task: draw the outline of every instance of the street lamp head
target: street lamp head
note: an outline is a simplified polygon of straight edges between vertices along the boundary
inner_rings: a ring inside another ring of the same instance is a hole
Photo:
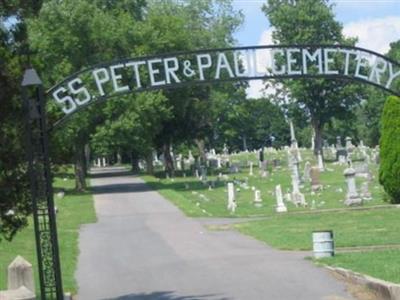
[[[26,86],[30,86],[41,85],[42,83],[42,82],[37,73],[35,69],[31,68],[32,69],[26,69],[25,71],[21,85],[24,87]]]

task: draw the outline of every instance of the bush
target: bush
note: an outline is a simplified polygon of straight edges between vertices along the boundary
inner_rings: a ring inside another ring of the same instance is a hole
[[[393,96],[388,98],[384,106],[383,113],[381,118],[380,159],[379,181],[383,185],[384,189],[389,196],[392,203],[400,203],[400,98]]]

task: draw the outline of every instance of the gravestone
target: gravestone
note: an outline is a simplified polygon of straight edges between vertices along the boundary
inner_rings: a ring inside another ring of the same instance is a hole
[[[276,212],[287,212],[287,208],[284,203],[282,194],[281,185],[277,185],[275,188],[276,202]]]
[[[250,162],[249,165],[250,165],[249,168],[249,175],[252,176],[253,176],[253,162]]]
[[[234,184],[231,182],[230,181],[227,185],[228,191],[228,202],[227,209],[232,213],[234,213],[236,209],[237,206],[235,198],[235,191]]]
[[[372,197],[370,192],[369,191],[369,186],[368,181],[366,181],[362,183],[360,190],[361,197],[362,199],[367,201],[372,200]]]
[[[318,162],[318,167],[321,172],[323,172],[325,170],[324,165],[323,159],[321,151],[320,150],[317,156]]]
[[[311,178],[310,179],[311,164],[308,160],[305,164],[304,168],[303,181],[305,182],[309,182]]]
[[[310,171],[311,181],[311,187],[312,191],[322,190],[322,186],[320,182],[320,172],[319,168],[315,167],[312,167]]]
[[[32,265],[21,256],[17,256],[8,267],[8,281],[7,286],[8,290],[12,290],[20,288],[21,286],[25,286],[29,290],[34,293],[35,289],[33,274]]]
[[[260,207],[262,206],[261,191],[259,190],[255,190],[254,193],[254,203],[256,207]]]
[[[347,192],[345,202],[344,200],[345,205],[349,206],[360,205],[362,204],[362,199],[359,195],[357,191],[355,179],[356,172],[355,172],[350,163],[349,167],[344,170],[344,175],[346,180],[347,186]]]

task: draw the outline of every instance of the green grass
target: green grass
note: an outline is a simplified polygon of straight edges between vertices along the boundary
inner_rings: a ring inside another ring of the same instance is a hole
[[[293,250],[308,250],[312,249],[312,231],[317,230],[334,230],[335,247],[351,247],[381,245],[396,245],[400,244],[400,232],[398,229],[400,209],[374,209],[369,210],[311,214],[285,215],[274,216],[266,220],[250,222],[236,225],[236,228],[243,233],[250,235],[278,249]]]
[[[391,282],[400,283],[400,265],[399,260],[400,254],[400,250],[387,250],[383,251],[364,252],[346,253],[341,253],[331,258],[325,258],[318,261],[332,266],[350,269],[356,272],[362,273]]]
[[[208,190],[208,185],[203,185],[190,171],[186,171],[187,177],[178,176],[173,179],[166,179],[162,172],[157,172],[157,177],[149,176],[143,176],[144,180],[163,195],[169,199],[189,216],[194,217],[236,217],[269,216],[275,215],[275,185],[281,184],[283,194],[291,190],[291,181],[290,172],[287,166],[287,158],[284,150],[270,155],[266,155],[267,159],[280,158],[281,166],[272,170],[271,175],[267,178],[260,177],[257,162],[257,155],[253,153],[242,154],[231,157],[231,163],[245,163],[252,160],[254,164],[253,176],[249,176],[249,168],[242,168],[240,173],[230,174],[227,169],[217,170],[208,170],[208,181],[215,181],[215,187],[212,191]],[[305,183],[301,190],[309,204],[307,208],[297,207],[291,203],[287,203],[289,212],[307,211],[311,210],[311,203],[314,201],[318,209],[346,208],[342,201],[345,199],[346,185],[343,172],[346,167],[327,162],[328,171],[321,173],[320,180],[324,187],[321,192],[312,193],[310,183]],[[365,207],[385,204],[383,191],[377,180],[378,166],[371,164],[371,171],[374,177],[370,185],[370,190],[373,200],[364,203]],[[249,189],[236,185],[240,190],[236,192],[236,201],[238,205],[236,212],[232,215],[227,209],[227,195],[226,182],[236,180],[243,182],[247,181]],[[300,171],[302,175],[305,162],[310,161],[313,165],[317,164],[310,151],[302,151],[303,161],[300,166]],[[263,206],[258,208],[253,205],[254,192],[251,187],[259,188],[263,202]],[[218,172],[228,175],[228,179],[218,179]],[[359,187],[366,179],[357,177],[357,183]]]
[[[58,208],[57,221],[59,243],[61,262],[64,291],[76,292],[77,287],[74,275],[76,267],[78,252],[78,232],[80,225],[87,223],[92,223],[96,221],[96,217],[93,204],[93,198],[89,192],[77,193],[73,191],[74,181],[71,172],[56,176],[53,186],[56,192],[61,188],[67,191],[64,199],[58,199],[55,195],[55,203]],[[6,272],[6,268],[17,255],[20,255],[32,263],[35,271],[35,275],[36,291],[39,292],[37,269],[36,249],[32,221],[30,221],[29,225],[18,233],[12,241],[8,242],[3,240],[0,244],[0,289],[6,289],[7,282]]]

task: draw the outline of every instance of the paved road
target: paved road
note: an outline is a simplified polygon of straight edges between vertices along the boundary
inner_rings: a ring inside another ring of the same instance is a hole
[[[189,300],[199,299],[212,300],[232,299],[249,300],[334,300],[353,299],[345,291],[344,285],[333,278],[323,269],[317,268],[310,262],[303,259],[304,254],[278,251],[274,250],[262,243],[233,231],[223,231],[215,232],[207,231],[200,222],[184,216],[182,212],[156,192],[149,189],[141,179],[122,173],[120,168],[96,170],[97,178],[92,179],[96,211],[98,218],[98,223],[83,226],[80,232],[80,254],[76,276],[79,287],[78,300],[118,299],[132,300],[136,299]]]

